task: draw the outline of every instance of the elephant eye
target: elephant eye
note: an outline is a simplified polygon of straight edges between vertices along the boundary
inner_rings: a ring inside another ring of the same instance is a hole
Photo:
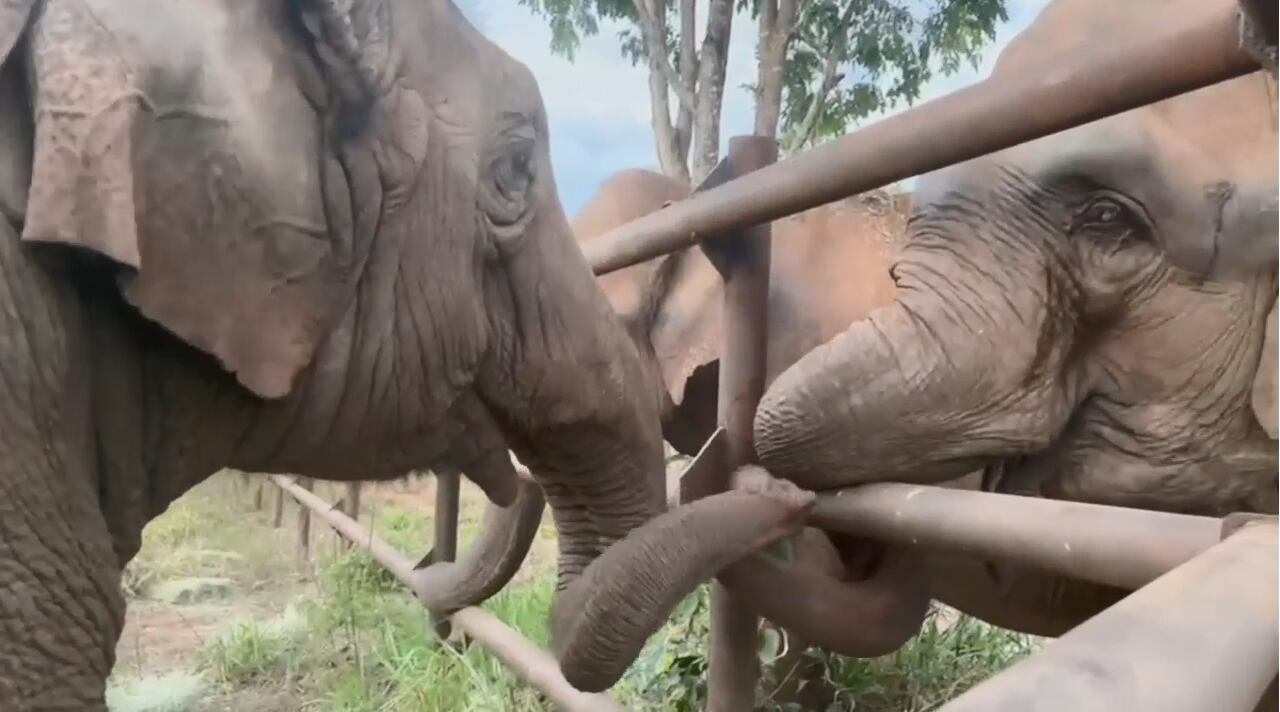
[[[1128,238],[1144,239],[1151,232],[1140,204],[1135,203],[1125,196],[1108,191],[1102,194],[1095,193],[1071,214],[1068,229],[1072,232],[1088,232],[1103,233],[1115,237],[1122,235]]]
[[[509,150],[495,165],[494,176],[495,187],[502,197],[512,203],[522,201],[532,180],[531,161],[532,144],[522,144]]]
[[[1123,215],[1124,209],[1119,203],[1107,198],[1098,198],[1087,205],[1080,217],[1080,223],[1086,225],[1108,225],[1117,223]]]
[[[482,209],[491,230],[500,247],[511,243],[522,234],[531,216],[530,191],[536,180],[536,135],[532,127],[522,126],[501,135],[497,140],[483,176],[481,189]]]

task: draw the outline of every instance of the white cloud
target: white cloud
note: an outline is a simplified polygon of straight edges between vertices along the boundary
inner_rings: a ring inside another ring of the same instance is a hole
[[[650,122],[647,68],[634,66],[620,55],[617,34],[624,27],[616,23],[602,23],[599,34],[584,38],[572,63],[550,52],[551,33],[547,23],[514,0],[467,0],[460,5],[480,30],[514,57],[529,66],[539,83],[551,124],[554,163],[561,195],[570,216],[577,211],[605,177],[623,168],[656,166]],[[733,20],[722,117],[722,145],[731,136],[752,132],[755,99],[742,85],[756,82],[755,52],[757,24],[743,12]],[[922,88],[921,103],[986,77],[1000,50],[1032,19],[1048,0],[1008,0],[1009,21],[998,28],[996,41],[986,49],[977,71],[967,65],[954,75],[934,78]],[[705,17],[705,9],[698,16],[699,36]],[[882,117],[870,117],[865,124]]]

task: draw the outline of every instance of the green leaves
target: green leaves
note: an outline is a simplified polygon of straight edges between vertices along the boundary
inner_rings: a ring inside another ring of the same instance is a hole
[[[936,0],[927,8],[918,0],[818,0],[807,4],[799,15],[784,71],[785,88],[782,119],[783,144],[789,152],[845,132],[869,115],[917,100],[922,87],[938,71],[945,75],[956,72],[965,60],[976,68],[982,48],[995,37],[996,24],[1007,19],[1004,0]],[[822,82],[823,64],[833,56],[837,81]],[[803,122],[816,100],[821,104],[811,126]]]
[[[631,0],[519,0],[520,4],[531,9],[534,13],[546,18],[552,31],[551,51],[572,61],[582,37],[596,35],[599,30],[599,22],[603,19],[636,21],[635,8]],[[633,34],[629,43],[624,32],[624,57],[629,48],[643,50],[643,46]]]
[[[793,27],[779,28],[788,39],[781,77],[780,143],[785,154],[845,133],[868,116],[917,101],[924,84],[937,73],[945,75],[958,71],[966,62],[976,68],[983,48],[994,39],[996,26],[1007,19],[1006,0],[735,0],[736,10],[758,19],[766,2],[774,9],[788,2],[797,2]],[[634,64],[647,63],[649,51],[640,31],[636,0],[518,0],[547,20],[552,31],[551,50],[571,60],[583,37],[597,34],[602,21],[621,21],[628,26],[619,33],[620,53]],[[667,0],[654,3],[664,14],[657,31],[662,33],[669,66],[679,66],[680,3]],[[722,101],[721,92],[704,92],[697,101]],[[778,107],[778,84],[772,84],[772,107]],[[759,96],[771,94],[757,86],[745,85]],[[656,115],[655,121],[670,122],[670,118]],[[792,16],[774,11],[770,16]]]

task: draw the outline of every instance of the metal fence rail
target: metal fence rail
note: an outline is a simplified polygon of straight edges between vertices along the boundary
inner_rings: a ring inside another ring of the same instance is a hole
[[[1248,526],[1219,544],[1225,520],[919,486],[879,484],[822,495],[815,511],[815,526],[868,537],[985,555],[1115,586],[1140,589],[1120,603],[1057,640],[1040,654],[954,700],[945,710],[1248,710],[1276,674],[1276,548],[1274,519]],[[756,137],[735,138],[725,161],[690,198],[629,223],[583,246],[594,272],[603,274],[701,243],[725,282],[725,345],[720,367],[719,429],[690,468],[681,500],[722,490],[731,469],[754,457],[749,425],[764,384],[769,254],[768,221],[1256,71],[1258,67],[1240,46],[1237,16],[1226,12],[1207,24],[1152,33],[1149,26],[1127,43],[1043,70],[977,84],[901,113],[773,166],[772,143]],[[432,614],[436,631],[445,636],[451,623],[567,710],[619,710],[612,698],[578,692],[561,675],[555,660],[481,609],[466,608],[447,617]],[[755,680],[754,616],[738,608],[724,590],[713,594],[709,707],[718,711],[750,709]],[[414,563],[303,486],[274,475],[271,481],[346,539],[365,547],[411,590]],[[454,477],[437,483],[436,560],[450,560],[456,553],[457,481]],[[1130,676],[1097,678],[1100,656]]]
[[[826,493],[819,497],[812,521],[819,528],[906,545],[915,545],[981,556],[1042,569],[1101,584],[1130,589],[1140,588],[1219,543],[1224,520],[1216,518],[929,486],[883,483]]]
[[[975,687],[943,707],[942,712],[1064,712],[1112,710],[1178,712],[1251,711],[1278,674],[1277,631],[1280,626],[1277,605],[1278,556],[1276,527],[1273,520],[1249,525],[1067,633],[1021,663]]]
[[[1159,23],[1150,23],[1122,47],[1097,47],[1097,53],[1017,75],[982,81],[889,117],[813,149],[630,222],[584,245],[588,260],[597,274],[605,274],[694,244],[706,237],[774,220],[853,195],[1259,70],[1240,46],[1238,18],[1232,11],[1203,26],[1159,29]]]
[[[573,712],[618,712],[625,709],[607,695],[583,693],[573,688],[561,674],[557,663],[552,657],[486,611],[472,607],[454,612],[448,616],[449,623],[496,657],[526,682],[537,689],[561,709]],[[346,541],[362,546],[384,567],[409,589],[413,590],[415,561],[380,539],[339,508],[285,477],[274,475],[268,479],[300,504],[304,515],[318,516]],[[446,488],[437,489],[438,502],[441,494]]]

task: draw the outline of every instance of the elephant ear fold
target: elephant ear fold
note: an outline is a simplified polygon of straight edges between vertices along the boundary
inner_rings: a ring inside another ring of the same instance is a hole
[[[1278,389],[1277,372],[1279,355],[1277,340],[1277,302],[1274,301],[1266,320],[1264,341],[1252,392],[1252,405],[1256,418],[1272,439],[1276,439],[1280,424],[1277,411]]]
[[[143,12],[141,2],[86,3],[69,0],[45,0],[34,15],[26,41],[34,117],[34,160],[22,237],[26,242],[67,244],[114,260],[123,296],[142,313],[191,345],[212,355],[248,389],[265,399],[286,395],[349,299],[352,269],[350,205],[341,169],[316,149],[323,144],[316,114],[298,89],[285,41],[268,30],[270,3],[246,5],[247,10],[215,15],[198,39],[183,23],[193,19],[180,4],[156,13]]]

